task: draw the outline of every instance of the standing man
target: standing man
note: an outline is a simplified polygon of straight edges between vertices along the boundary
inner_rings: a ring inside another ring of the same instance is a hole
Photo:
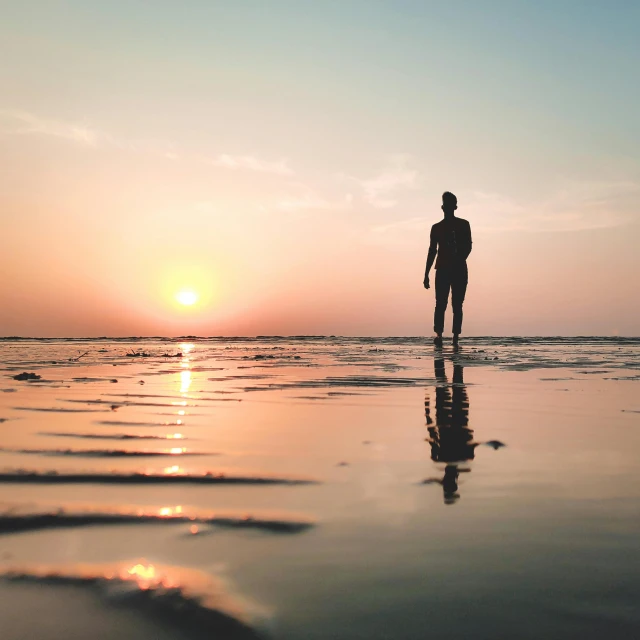
[[[425,289],[430,289],[429,274],[437,253],[435,287],[436,304],[434,316],[435,346],[442,347],[442,335],[444,328],[444,318],[450,291],[453,313],[453,345],[457,347],[462,326],[463,313],[462,309],[468,282],[468,274],[466,260],[472,250],[472,244],[470,224],[465,220],[454,215],[457,208],[457,197],[448,191],[442,195],[442,209],[445,218],[432,226],[424,282]]]

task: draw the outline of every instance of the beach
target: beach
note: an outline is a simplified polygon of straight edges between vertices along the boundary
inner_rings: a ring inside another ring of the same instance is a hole
[[[456,352],[449,343],[437,350],[424,338],[305,337],[56,340],[4,339],[0,341],[0,609],[3,640],[27,638],[176,638],[372,639],[619,638],[640,638],[639,585],[640,469],[640,339],[625,338],[468,338]]]

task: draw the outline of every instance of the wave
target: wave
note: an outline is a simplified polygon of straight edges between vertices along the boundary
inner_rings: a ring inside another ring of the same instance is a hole
[[[88,589],[96,593],[110,606],[132,609],[150,617],[156,621],[178,629],[189,638],[227,638],[231,640],[256,640],[267,637],[262,630],[269,617],[265,609],[245,599],[231,593],[229,586],[220,580],[202,572],[182,567],[155,565],[142,560],[118,565],[79,565],[75,568],[59,567],[13,568],[0,573],[0,578],[10,582],[31,583],[46,586],[70,586]]]
[[[160,403],[146,402],[123,400],[125,401],[100,400],[66,399],[65,402],[74,403],[93,405],[105,405],[111,408],[117,408],[127,406],[158,407],[166,407],[179,408],[196,407],[199,405],[187,403],[186,401],[170,403]]]
[[[151,422],[110,420],[109,420],[105,420],[101,421],[95,421],[95,424],[103,425],[116,426],[152,427],[184,427],[185,425],[182,421],[166,422]]]
[[[14,410],[23,411],[43,412],[66,413],[91,413],[104,412],[104,409],[87,409],[56,407],[13,407]]]
[[[101,394],[107,397],[120,398],[136,398],[140,399],[149,398],[159,398],[179,400],[183,402],[177,404],[175,403],[168,404],[132,402],[129,400],[114,400],[113,403],[97,400],[88,401],[78,400],[66,400],[69,402],[86,402],[96,404],[116,404],[124,406],[188,406],[192,407],[197,405],[192,404],[188,405],[182,403],[188,400],[208,401],[212,402],[233,401],[241,401],[237,399],[223,398],[200,395],[196,396],[182,395],[143,394],[119,394],[105,393]]]
[[[272,374],[247,374],[245,375],[231,375],[220,377],[213,377],[207,378],[208,381],[219,382],[233,381],[242,380],[253,380],[272,379],[276,376]]]
[[[175,395],[177,394],[163,394],[141,393],[103,393],[102,396],[120,398],[158,398],[182,400],[192,400],[199,399],[194,396],[185,394]],[[84,402],[84,400],[68,400],[75,402]],[[105,402],[103,401],[95,400],[94,402]]]
[[[158,435],[143,435],[122,433],[120,434],[97,434],[66,432],[49,432],[45,431],[38,434],[51,437],[73,438],[84,439],[107,440],[159,440],[163,441],[170,440],[177,440],[182,441],[190,439],[181,434],[171,434],[162,436]]]
[[[431,378],[417,378],[370,376],[353,376],[330,376],[323,379],[311,380],[303,380],[295,382],[279,383],[272,383],[262,386],[254,386],[244,387],[243,391],[289,390],[345,387],[367,388],[404,387],[421,386],[433,381]]]
[[[55,449],[41,448],[37,449],[0,447],[0,453],[10,453],[31,455],[54,456],[87,457],[105,457],[109,458],[120,457],[180,457],[191,456],[220,455],[215,453],[188,451],[182,447],[177,447],[167,450],[156,451],[152,450],[99,449],[75,450],[77,449]]]
[[[19,471],[0,472],[0,483],[17,484],[188,484],[243,485],[301,485],[318,484],[317,480],[302,478],[294,478],[263,475],[227,475],[223,473],[208,472],[204,474],[196,474],[175,472],[159,473],[142,473],[138,472],[126,474],[111,472],[104,473],[100,472],[70,473],[54,471],[39,471],[17,470]]]
[[[0,513],[0,534],[11,534],[29,531],[92,526],[142,524],[190,524],[192,533],[200,532],[195,525],[223,528],[259,530],[274,533],[300,533],[308,530],[316,525],[311,519],[284,515],[276,517],[248,514],[220,514],[185,510],[182,506],[148,509],[126,509],[122,508],[98,510],[94,509],[77,509],[60,508],[53,511],[39,511],[21,512],[13,507]]]

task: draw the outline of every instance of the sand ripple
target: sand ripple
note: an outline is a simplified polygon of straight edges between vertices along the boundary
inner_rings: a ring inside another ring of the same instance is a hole
[[[13,582],[32,583],[47,586],[73,586],[92,590],[110,605],[132,609],[161,623],[177,628],[189,638],[227,638],[231,640],[253,640],[266,637],[260,629],[267,619],[267,612],[261,607],[230,592],[229,586],[222,581],[199,571],[182,567],[155,565],[141,560],[118,565],[79,565],[72,567],[42,567],[12,568],[0,573],[0,578]]]
[[[0,483],[25,484],[199,484],[232,485],[303,485],[314,484],[318,481],[311,479],[282,477],[265,475],[227,475],[223,473],[208,472],[204,474],[176,473],[103,473],[99,472],[71,473],[52,471],[39,471],[20,470],[8,472],[0,472]]]
[[[146,457],[178,457],[212,455],[220,455],[216,453],[189,451],[182,447],[177,447],[166,450],[137,450],[115,449],[60,449],[38,448],[8,448],[0,447],[0,453],[11,453],[32,455],[55,456],[63,456],[93,458]]]
[[[275,533],[301,533],[313,527],[315,522],[306,517],[294,517],[288,514],[266,515],[247,513],[218,513],[189,510],[180,506],[155,508],[60,508],[53,510],[23,510],[12,508],[0,513],[0,534],[6,534],[37,530],[90,526],[145,524],[189,524],[191,533],[201,532],[195,525],[200,525],[238,529],[249,529]]]

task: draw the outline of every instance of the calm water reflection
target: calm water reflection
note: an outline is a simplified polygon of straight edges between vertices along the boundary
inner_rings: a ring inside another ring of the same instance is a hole
[[[458,477],[461,472],[470,472],[470,468],[465,464],[474,458],[477,443],[473,443],[473,432],[469,427],[469,399],[463,376],[463,365],[453,363],[453,379],[451,384],[447,376],[444,358],[439,357],[434,360],[435,376],[438,382],[435,388],[435,424],[432,416],[431,405],[431,398],[428,390],[425,396],[425,415],[429,436],[428,441],[431,447],[431,457],[434,462],[446,464],[443,477],[437,481],[442,485],[445,504],[453,504],[459,499],[458,486]]]
[[[3,448],[43,450],[42,456],[3,452],[3,470],[25,475],[26,482],[0,482],[5,530],[0,532],[0,570],[25,572],[26,581],[0,580],[0,639],[84,640],[191,640],[230,636],[220,629],[220,608],[277,640],[410,640],[565,639],[640,638],[639,544],[640,512],[638,401],[640,342],[477,339],[456,354],[447,349],[425,359],[425,345],[414,340],[340,340],[203,340],[193,343],[134,341],[0,343],[0,430]],[[205,474],[318,479],[307,485],[149,483],[144,473],[171,475]],[[200,452],[218,454],[155,463],[132,457],[111,457],[109,451],[166,448],[171,436]],[[154,592],[152,566],[168,578],[195,569],[211,579],[212,599],[181,602],[188,589],[204,594],[194,576],[180,593],[164,581]],[[94,580],[96,566],[137,578],[143,595],[130,596],[133,578],[126,585]],[[50,454],[54,450],[82,451],[103,448],[104,457]],[[43,383],[13,380],[22,371],[38,371]],[[59,476],[80,473],[90,482],[64,485]],[[131,483],[103,482],[111,474],[130,474]],[[219,521],[235,518],[224,527],[204,522],[205,513]],[[200,602],[213,609],[206,621],[198,614]],[[81,570],[90,572],[87,581],[68,582]],[[149,352],[150,357],[129,358],[129,350]],[[36,483],[24,471],[38,473]]]

